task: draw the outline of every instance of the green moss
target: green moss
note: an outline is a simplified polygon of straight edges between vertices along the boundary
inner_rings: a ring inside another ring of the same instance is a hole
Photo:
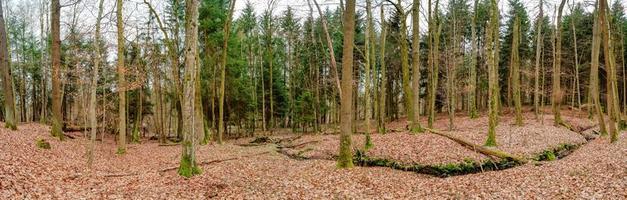
[[[51,149],[51,144],[50,146],[49,142],[45,141],[45,139],[38,139],[36,142],[36,146],[41,149]]]
[[[493,147],[497,146],[496,141],[497,140],[493,137],[488,137],[485,144],[484,145],[484,146]]]
[[[473,110],[470,112],[470,119],[474,119],[478,118],[478,114],[476,110],[477,109]]]
[[[184,155],[181,159],[179,168],[177,172],[178,172],[178,174],[186,178],[189,178],[195,175],[201,174],[202,172],[202,170],[195,164],[197,163],[193,163],[191,159],[188,155]]]
[[[627,121],[625,120],[620,120],[618,124],[619,130],[627,130]]]
[[[418,123],[414,124],[416,125],[412,125],[410,132],[411,130],[411,133],[422,133],[426,130]]]
[[[126,149],[124,148],[118,147],[116,153],[118,155],[122,155],[126,153]]]
[[[204,136],[202,142],[201,140],[201,145],[206,145],[211,141],[212,137],[211,129],[210,129],[206,120],[205,119],[204,126]]]
[[[17,126],[15,124],[11,123],[5,123],[5,128],[7,128],[15,131],[16,129],[17,131]]]
[[[364,148],[366,151],[372,148],[373,146],[374,148],[374,143],[373,145],[372,140],[370,134],[366,134],[365,148],[364,146]]]
[[[134,143],[140,143],[139,129],[138,126],[135,126],[132,132],[131,137],[131,142]]]
[[[55,137],[59,138],[59,140],[63,141],[65,136],[62,130],[61,124],[56,120],[53,119],[53,124],[51,130],[51,134],[54,138]]]

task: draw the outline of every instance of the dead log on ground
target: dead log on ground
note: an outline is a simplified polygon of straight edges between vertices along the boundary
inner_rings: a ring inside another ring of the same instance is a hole
[[[519,157],[500,150],[487,148],[486,147],[474,144],[461,138],[456,137],[442,131],[435,130],[433,129],[426,128],[424,129],[432,133],[445,137],[454,141],[470,149],[471,150],[476,151],[487,156],[497,157],[503,159],[507,159],[518,162],[519,163],[526,163],[527,161],[525,158]]]

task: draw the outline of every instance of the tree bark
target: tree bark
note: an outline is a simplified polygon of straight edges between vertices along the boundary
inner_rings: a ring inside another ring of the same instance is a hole
[[[590,95],[592,99],[592,103],[594,107],[594,109],[597,114],[597,119],[599,124],[600,130],[600,135],[606,135],[607,133],[603,112],[601,106],[600,98],[599,75],[599,59],[601,40],[600,26],[598,18],[599,10],[597,9],[595,14],[595,18],[593,26],[593,32],[591,56],[591,61],[590,84]]]
[[[380,84],[381,90],[380,88],[379,113],[378,132],[382,134],[386,132],[385,128],[386,118],[386,95],[387,91],[386,87],[387,83],[387,78],[386,69],[387,67],[385,61],[385,54],[387,31],[387,26],[385,22],[385,18],[384,5],[381,5],[380,16],[381,22],[382,20],[381,27],[380,46],[380,64],[381,70],[380,68],[381,78]]]
[[[186,7],[185,11],[186,15],[185,22],[185,75],[183,81],[184,86],[183,117],[183,131],[184,135],[183,140],[181,160],[178,170],[178,174],[184,177],[188,178],[201,172],[196,162],[195,151],[194,147],[196,143],[195,138],[195,120],[203,120],[195,118],[195,110],[196,82],[198,66],[198,14],[198,0],[187,0],[185,5]]]
[[[0,0],[0,66],[2,74],[2,80],[5,100],[4,104],[4,108],[5,128],[8,128],[12,130],[17,130],[16,114],[15,105],[15,100],[13,92],[13,81],[12,79],[10,63],[8,47],[8,42],[5,24],[4,15],[2,7],[2,3]]]
[[[101,26],[101,21],[103,13],[103,7],[104,0],[100,0],[98,5],[98,13],[96,21],[96,27],[94,35],[94,44],[95,56],[94,65],[92,73],[92,78],[91,82],[89,106],[89,117],[91,130],[90,131],[90,143],[88,151],[88,167],[91,169],[93,165],[95,143],[97,130],[96,107],[96,101],[97,83],[99,72],[99,67],[101,60],[100,38]]]
[[[355,29],[355,0],[347,0],[346,5],[346,10],[343,16],[343,31],[344,35],[343,42],[342,75],[341,85],[343,91],[341,101],[341,123],[340,127],[341,131],[340,140],[340,150],[337,165],[340,168],[349,168],[353,167],[352,156],[352,146],[351,142],[352,128],[352,112],[353,114],[352,101],[352,92],[353,53],[353,48]]]
[[[419,121],[420,119],[420,80],[421,74],[420,69],[421,65],[420,58],[420,22],[419,18],[420,12],[420,0],[413,0],[412,11],[412,72],[413,70],[412,76],[413,102],[412,108],[414,120],[412,123],[412,131],[422,132],[422,128]]]
[[[561,90],[561,79],[560,81],[561,73],[561,49],[562,45],[561,43],[562,39],[561,32],[561,21],[563,8],[565,4],[566,0],[561,0],[558,10],[556,21],[555,32],[555,49],[554,58],[555,62],[553,66],[552,89],[552,106],[554,117],[554,125],[559,125],[562,121],[560,111],[560,107],[562,100],[563,96],[563,92]]]
[[[496,127],[498,124],[498,104],[499,99],[498,76],[498,64],[497,55],[498,48],[497,44],[499,39],[499,11],[498,6],[496,0],[491,0],[490,11],[490,15],[489,26],[486,31],[487,53],[487,61],[489,77],[489,89],[488,93],[489,103],[489,123],[488,136],[486,140],[485,146],[497,146],[496,137]]]
[[[51,127],[52,136],[57,137],[61,140],[65,139],[62,129],[63,120],[62,103],[62,88],[60,80],[61,76],[60,67],[61,69],[61,52],[60,29],[60,8],[61,8],[59,0],[51,0],[51,28],[52,42],[51,49],[52,71],[52,129]]]
[[[520,27],[520,18],[516,16],[513,29],[512,50],[510,61],[511,70],[512,78],[512,93],[515,106],[515,121],[516,125],[521,126],[523,125],[522,106],[521,100],[520,77],[520,61],[519,52],[520,34],[521,36]]]
[[[540,90],[540,70],[541,54],[543,41],[542,30],[542,22],[544,17],[543,8],[543,0],[539,0],[539,13],[536,22],[536,49],[535,56],[534,79],[534,114],[536,119],[539,119],[540,109],[541,109],[539,104],[540,102],[540,95],[541,97]]]
[[[218,144],[222,144],[222,141],[224,133],[224,100],[225,92],[226,72],[228,49],[228,43],[230,31],[231,18],[234,10],[235,0],[231,0],[230,9],[223,29],[224,35],[220,67],[221,65],[221,75],[219,105],[219,110],[218,131],[218,135],[216,139]]]
[[[615,67],[614,53],[612,47],[610,31],[610,20],[606,19],[610,16],[608,4],[606,0],[600,0],[599,5],[599,9],[598,20],[601,27],[602,40],[604,48],[604,56],[606,72],[607,82],[607,107],[609,120],[609,124],[610,140],[612,143],[617,141],[619,132],[617,125],[620,119],[620,112],[618,108],[619,101],[618,97],[617,74]]]
[[[123,0],[117,0],[116,16],[117,20],[117,41],[118,45],[117,50],[117,68],[118,82],[117,87],[119,99],[118,108],[118,129],[119,133],[117,154],[124,154],[126,151],[126,92],[127,86],[125,76],[126,72],[125,65],[125,41],[124,34],[123,7]]]

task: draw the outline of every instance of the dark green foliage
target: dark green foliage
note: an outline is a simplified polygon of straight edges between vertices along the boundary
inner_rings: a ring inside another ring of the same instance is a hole
[[[41,149],[51,149],[51,146],[49,142],[48,142],[44,139],[38,139],[36,142],[36,146]]]

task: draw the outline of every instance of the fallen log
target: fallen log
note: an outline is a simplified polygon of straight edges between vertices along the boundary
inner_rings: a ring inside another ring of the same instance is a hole
[[[461,138],[456,137],[442,131],[435,130],[433,129],[425,128],[425,130],[426,130],[437,135],[439,135],[445,137],[454,141],[470,149],[471,150],[476,151],[487,156],[498,157],[498,158],[511,160],[520,163],[526,163],[527,161],[525,158],[519,157],[500,150],[487,148],[486,147],[474,144]]]
[[[280,147],[283,148],[299,148],[304,146],[308,144],[312,144],[320,142],[320,140],[312,140],[314,141],[310,141],[299,144],[286,146],[284,147]]]

